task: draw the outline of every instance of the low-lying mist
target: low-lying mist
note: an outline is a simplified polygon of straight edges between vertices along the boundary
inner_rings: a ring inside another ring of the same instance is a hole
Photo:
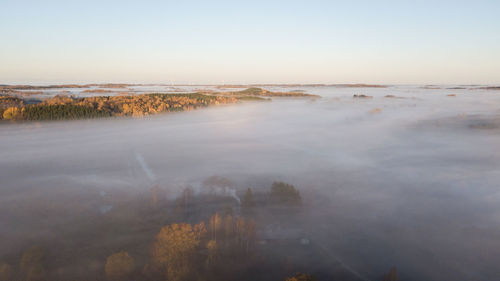
[[[233,183],[231,190],[224,190],[236,203],[250,186],[256,194],[267,192],[275,180],[292,184],[301,192],[303,203],[302,212],[289,221],[309,240],[321,248],[323,257],[340,266],[359,280],[377,280],[394,265],[402,280],[493,280],[499,277],[500,243],[500,93],[496,91],[423,89],[416,87],[397,87],[366,89],[323,87],[301,87],[308,92],[323,96],[316,99],[274,98],[272,102],[251,102],[137,119],[109,119],[82,121],[2,124],[0,131],[0,260],[18,263],[21,253],[37,243],[72,248],[76,252],[93,246],[74,242],[68,237],[94,235],[83,231],[85,224],[112,214],[120,206],[119,216],[136,216],[134,198],[147,197],[152,187],[156,185],[165,191],[165,198],[176,199],[187,186],[196,194],[204,192],[203,181],[212,176],[225,177]],[[123,230],[123,236],[115,237],[102,236],[100,247],[104,256],[112,255],[119,240],[128,241],[130,234]],[[102,267],[83,257],[75,264],[65,264],[66,268],[84,271]],[[257,223],[258,233],[262,233],[268,226]],[[353,94],[372,96],[353,98]],[[276,258],[282,258],[277,246]],[[53,242],[54,236],[64,240]],[[310,269],[325,275],[320,269]]]

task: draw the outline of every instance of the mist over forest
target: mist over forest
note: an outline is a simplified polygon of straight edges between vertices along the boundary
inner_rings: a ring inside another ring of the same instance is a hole
[[[11,280],[283,280],[290,277],[324,280],[394,280],[395,269],[400,280],[496,280],[500,274],[500,194],[498,189],[500,181],[500,96],[497,90],[439,87],[403,86],[359,88],[324,86],[293,86],[285,90],[303,91],[320,97],[278,97],[268,101],[244,102],[137,118],[130,117],[48,122],[2,122],[0,128],[0,275]],[[188,260],[187,250],[174,258],[168,254],[174,252],[167,242],[177,229],[193,239]],[[270,90],[284,90],[277,86],[266,86]]]

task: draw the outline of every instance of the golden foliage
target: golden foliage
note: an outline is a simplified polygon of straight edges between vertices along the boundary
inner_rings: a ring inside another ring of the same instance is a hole
[[[21,119],[22,115],[22,109],[15,107],[10,107],[6,109],[3,114],[3,119],[8,120],[14,120]]]
[[[218,246],[216,241],[215,240],[211,240],[207,242],[207,246],[208,253],[207,264],[211,265],[210,264],[217,260],[218,252]]]
[[[152,249],[152,256],[154,265],[160,270],[166,273],[168,280],[184,280],[191,274],[193,262],[197,247],[199,246],[201,237],[205,234],[206,230],[203,223],[194,226],[184,223],[179,224],[174,224],[163,227],[157,236]]]
[[[105,267],[105,271],[107,279],[113,281],[119,281],[126,280],[134,270],[134,258],[130,257],[128,253],[124,251],[120,251],[122,252],[111,254],[107,259]]]

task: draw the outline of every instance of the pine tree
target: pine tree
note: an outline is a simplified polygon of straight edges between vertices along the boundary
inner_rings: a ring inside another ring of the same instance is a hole
[[[250,212],[255,206],[255,203],[253,193],[251,189],[252,188],[248,188],[243,198],[241,205],[242,209],[246,212]]]

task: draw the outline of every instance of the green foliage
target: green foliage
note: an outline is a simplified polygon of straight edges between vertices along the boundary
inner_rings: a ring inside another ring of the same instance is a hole
[[[269,98],[265,98],[254,96],[240,96],[239,95],[238,100],[243,101],[271,101],[271,99]]]
[[[307,94],[302,92],[277,92],[269,91],[264,89],[253,87],[241,91],[231,92],[228,94],[233,95],[239,97],[243,99],[248,99],[251,97],[256,98],[256,96],[279,97],[320,97],[316,95]]]
[[[130,276],[134,269],[134,258],[130,257],[128,253],[122,250],[121,252],[113,254],[107,258],[107,261],[105,267],[105,271],[107,279],[111,281],[120,281],[127,280],[129,276]]]
[[[23,118],[25,120],[58,120],[81,119],[99,118],[106,117],[110,117],[111,113],[104,110],[101,110],[86,106],[64,104],[56,105],[45,105],[29,105],[24,107]]]
[[[249,88],[238,92],[236,93],[243,95],[260,95],[266,92],[266,91],[260,88],[252,87],[254,88]]]
[[[10,96],[6,96],[0,97],[0,119],[13,120],[56,120],[97,118],[115,116],[132,116],[137,117],[144,116],[166,112],[173,112],[190,110],[211,105],[234,103],[240,101],[264,101],[269,100],[260,96],[281,96],[285,97],[298,96],[310,96],[302,93],[284,92],[273,92],[257,88],[250,88],[245,90],[237,92],[233,92],[217,93],[217,95],[209,95],[200,93],[178,94],[153,93],[140,95],[118,96],[96,96],[90,97],[58,96],[46,99],[37,104],[25,105],[22,99]]]
[[[292,185],[282,182],[273,182],[271,189],[271,199],[273,203],[279,204],[283,204],[291,206],[296,206],[301,204],[301,197],[299,191]]]
[[[238,100],[233,97],[212,96],[196,93],[192,94],[150,94],[130,96],[99,96],[78,98],[65,96],[57,96],[43,100],[41,103],[24,106],[22,102],[18,102],[14,100],[0,99],[0,108],[2,108],[2,117],[7,120],[58,120],[98,118],[114,116],[132,116],[137,117],[144,116],[166,112],[173,112],[189,110],[216,104],[234,103]],[[5,110],[6,106],[11,106]]]
[[[147,94],[147,96],[156,97],[158,97],[165,101],[170,99],[173,98],[186,98],[195,100],[198,102],[207,104],[216,100],[217,100],[217,96],[201,94],[201,93],[178,94],[167,94],[157,93],[153,93],[151,94]]]

